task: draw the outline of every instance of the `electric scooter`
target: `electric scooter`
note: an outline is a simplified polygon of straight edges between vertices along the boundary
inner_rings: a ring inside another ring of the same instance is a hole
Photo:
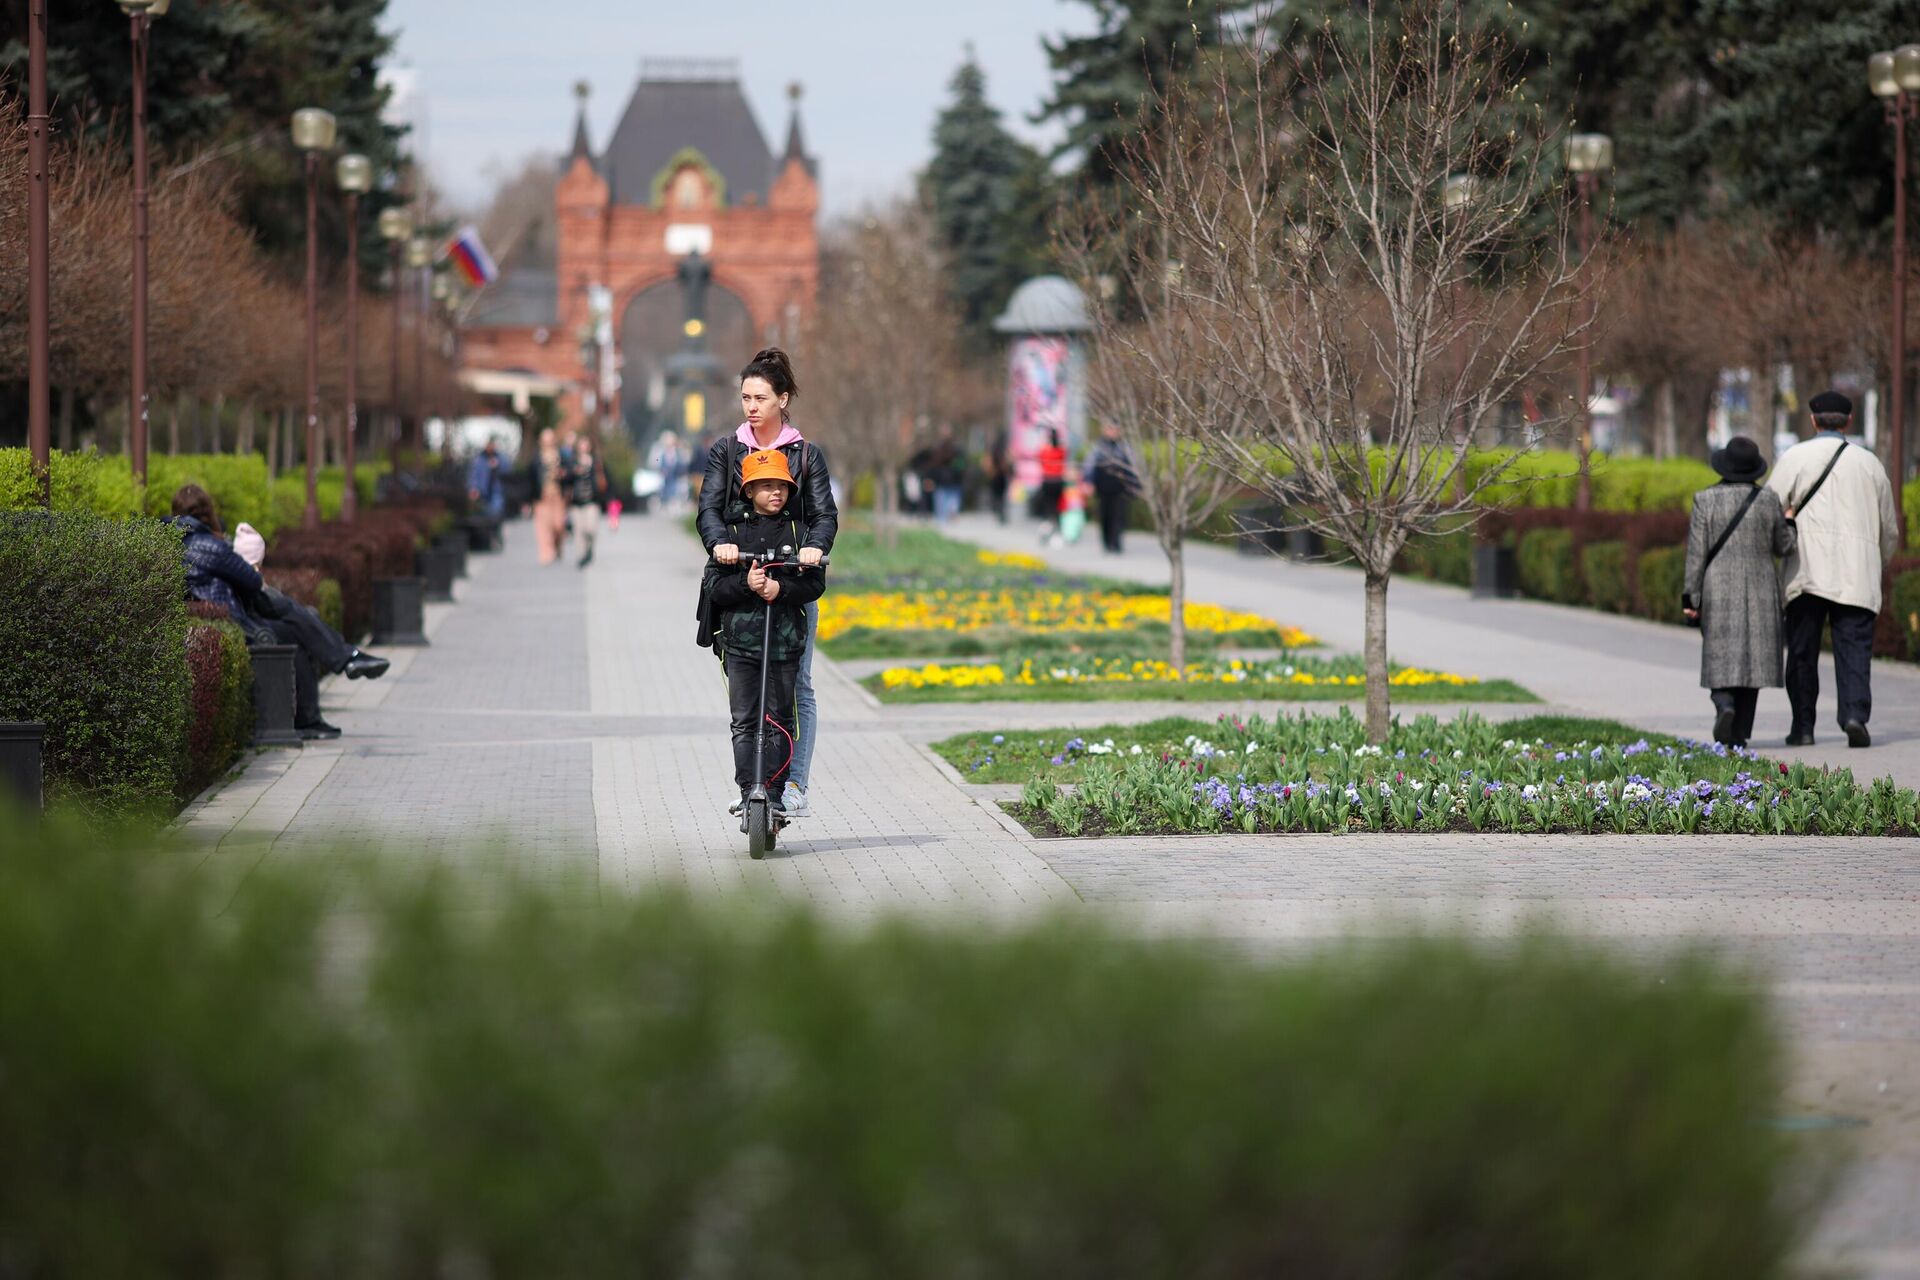
[[[764,602],[762,659],[759,684],[754,759],[754,784],[743,805],[741,830],[747,835],[749,857],[759,861],[776,846],[779,831],[786,825],[785,819],[774,814],[772,800],[766,787],[764,770],[767,718],[768,656],[771,645],[771,602]],[[825,557],[814,567],[785,559],[795,553],[792,545],[782,545],[776,552],[742,554],[740,564],[760,563],[767,571],[777,567],[824,568],[828,563]]]

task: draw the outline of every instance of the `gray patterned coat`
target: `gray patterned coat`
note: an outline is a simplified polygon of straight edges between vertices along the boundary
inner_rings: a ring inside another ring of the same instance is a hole
[[[1794,551],[1797,533],[1774,494],[1764,488],[1703,576],[1705,555],[1746,500],[1753,487],[1746,483],[1724,482],[1694,495],[1686,555],[1685,592],[1701,613],[1702,635],[1701,686],[1708,688],[1779,687],[1783,682],[1782,590],[1776,559]]]

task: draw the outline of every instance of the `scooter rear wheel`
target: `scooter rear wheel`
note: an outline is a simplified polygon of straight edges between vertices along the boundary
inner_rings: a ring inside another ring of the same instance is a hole
[[[749,801],[746,807],[749,858],[760,861],[774,845],[774,837],[770,819],[769,804],[764,801]]]

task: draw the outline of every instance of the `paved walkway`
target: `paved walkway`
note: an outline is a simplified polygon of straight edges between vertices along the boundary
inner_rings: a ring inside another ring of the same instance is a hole
[[[245,772],[186,813],[182,834],[237,893],[263,861],[320,861],[349,892],[353,859],[372,856],[404,871],[462,867],[479,906],[498,884],[534,880],[591,902],[655,883],[782,894],[854,920],[902,910],[1003,922],[1053,910],[1101,909],[1153,932],[1225,938],[1268,949],[1445,924],[1496,937],[1547,919],[1636,953],[1717,944],[1756,968],[1794,1038],[1797,1063],[1789,1112],[1868,1120],[1857,1133],[1865,1158],[1826,1226],[1819,1252],[1875,1277],[1920,1277],[1920,1272],[1920,841],[1481,837],[1224,837],[1043,842],[1029,837],[920,744],[963,728],[1128,721],[1214,709],[1200,704],[994,704],[879,707],[829,661],[817,667],[825,728],[815,766],[815,816],[790,828],[776,857],[754,865],[724,808],[733,787],[718,664],[690,642],[699,550],[674,520],[628,520],[587,571],[535,565],[527,527],[510,525],[505,555],[475,558],[456,605],[429,608],[430,649],[394,650],[394,670],[377,683],[328,682],[322,701],[347,735],[335,743],[257,755]],[[1517,678],[1561,705],[1658,727],[1696,728],[1686,637],[1640,623],[1522,603],[1475,604],[1441,587],[1395,587],[1395,653],[1403,659]],[[1350,648],[1358,634],[1358,585],[1342,571],[1282,565],[1203,547],[1194,556],[1195,597],[1264,610]],[[1920,681],[1881,673],[1876,764],[1896,762],[1919,723]],[[1150,539],[1116,562],[1084,547],[1058,554],[1060,563],[1149,578],[1156,570]],[[1024,532],[971,523],[957,532],[997,545],[1031,547]]]

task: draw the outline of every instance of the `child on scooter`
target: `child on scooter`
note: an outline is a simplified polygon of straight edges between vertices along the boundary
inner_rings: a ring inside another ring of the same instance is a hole
[[[758,781],[764,781],[778,811],[782,777],[791,759],[795,724],[794,696],[799,664],[808,639],[804,605],[821,597],[824,589],[824,568],[784,565],[768,569],[748,558],[771,553],[779,560],[793,561],[803,540],[795,521],[784,513],[796,487],[784,455],[775,449],[747,453],[742,462],[741,486],[749,507],[742,520],[730,524],[730,541],[739,548],[741,563],[723,567],[710,589],[716,636],[723,649],[729,690],[736,779],[743,800]],[[770,722],[764,762],[768,778],[753,778],[762,661],[768,663],[766,713]],[[765,621],[763,610],[772,608],[770,653],[761,653]]]

